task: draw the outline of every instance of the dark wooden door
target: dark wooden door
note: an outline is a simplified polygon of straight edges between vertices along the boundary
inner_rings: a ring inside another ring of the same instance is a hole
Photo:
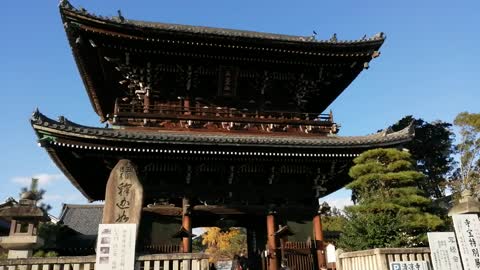
[[[292,270],[318,270],[318,264],[316,258],[316,252],[314,244],[312,241],[300,242],[290,242],[288,241],[283,243],[283,247],[280,247],[277,252],[278,255],[283,257],[286,261],[287,266]],[[268,258],[265,257],[263,252],[262,255],[262,265],[261,269],[268,270]]]
[[[312,241],[304,242],[291,242],[287,241],[284,245],[284,257],[286,261],[287,266],[289,266],[291,270],[317,270],[316,254],[315,250],[314,245]]]

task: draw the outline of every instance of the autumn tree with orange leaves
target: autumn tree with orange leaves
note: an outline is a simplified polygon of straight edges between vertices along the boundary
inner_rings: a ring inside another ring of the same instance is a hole
[[[202,245],[207,246],[206,253],[210,255],[210,260],[213,262],[223,259],[232,259],[234,255],[239,254],[246,251],[247,249],[246,230],[242,228],[231,228],[226,231],[224,231],[217,227],[208,227],[203,235]]]

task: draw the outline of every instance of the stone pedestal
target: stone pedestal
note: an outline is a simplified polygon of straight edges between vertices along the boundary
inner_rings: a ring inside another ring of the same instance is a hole
[[[450,216],[458,214],[476,214],[480,213],[480,203],[477,199],[472,196],[472,192],[470,190],[466,190],[462,192],[461,199],[460,198],[459,203],[452,207],[448,214],[448,216]]]
[[[32,250],[38,248],[44,244],[44,240],[37,236],[32,236],[24,235],[26,236],[18,235],[13,235],[5,237],[0,237],[0,246],[8,250],[9,250],[8,255],[8,259],[27,258],[32,256]]]
[[[9,250],[8,253],[8,259],[22,259],[32,257],[32,250]]]

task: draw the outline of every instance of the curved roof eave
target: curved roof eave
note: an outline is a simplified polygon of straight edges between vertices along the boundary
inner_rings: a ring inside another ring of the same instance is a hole
[[[120,15],[113,17],[98,16],[82,8],[78,9],[73,6],[67,1],[63,1],[60,5],[60,10],[64,23],[70,18],[79,21],[94,23],[100,26],[113,26],[119,29],[139,30],[143,32],[146,30],[163,32],[206,35],[229,38],[240,38],[256,40],[266,40],[283,42],[295,44],[307,44],[311,45],[318,44],[330,46],[341,46],[376,45],[380,46],[386,38],[383,32],[380,32],[371,37],[365,37],[355,40],[337,40],[336,37],[328,40],[317,40],[312,36],[301,36],[271,33],[253,31],[202,26],[198,26],[168,23],[140,21],[127,19]]]
[[[307,136],[293,135],[257,134],[219,133],[206,132],[164,131],[153,130],[151,131],[140,131],[124,129],[102,128],[89,127],[76,124],[64,119],[61,122],[50,119],[37,111],[32,118],[32,125],[37,133],[47,133],[51,136],[56,136],[70,138],[74,140],[99,144],[107,142],[113,142],[134,143],[139,145],[160,145],[158,144],[197,145],[234,146],[238,147],[247,146],[279,148],[319,149],[326,148],[368,148],[394,146],[410,141],[414,135],[414,131],[412,125],[400,131],[394,132],[389,129],[371,135],[346,137],[336,136]]]

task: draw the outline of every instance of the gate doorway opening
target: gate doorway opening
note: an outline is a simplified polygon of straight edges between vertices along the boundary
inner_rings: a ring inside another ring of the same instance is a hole
[[[218,224],[222,227],[200,227],[192,229],[195,236],[192,241],[192,251],[195,252],[205,253],[210,255],[210,263],[215,264],[215,269],[220,270],[224,269],[228,270],[232,269],[232,263],[241,262],[246,266],[247,264],[251,267],[242,267],[246,269],[253,269],[250,265],[250,259],[248,256],[248,251],[247,228],[230,226],[227,221],[224,221],[225,224]]]

